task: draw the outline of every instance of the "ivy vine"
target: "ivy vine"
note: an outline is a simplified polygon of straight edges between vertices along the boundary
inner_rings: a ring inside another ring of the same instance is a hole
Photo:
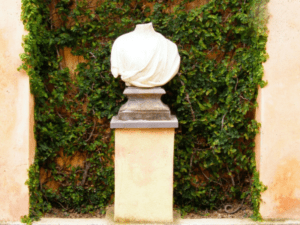
[[[174,166],[174,206],[185,212],[196,211],[203,208],[217,209],[235,201],[252,204],[254,211],[253,219],[261,219],[258,210],[261,192],[266,189],[259,180],[254,158],[254,138],[260,128],[254,117],[258,87],[264,87],[262,63],[266,61],[267,57],[265,48],[267,39],[265,6],[267,1],[249,0],[212,0],[203,5],[190,7],[192,0],[173,1],[126,0],[22,0],[22,19],[26,29],[30,32],[24,38],[24,53],[20,56],[24,63],[19,69],[25,70],[30,77],[31,91],[35,98],[35,136],[37,143],[34,164],[29,168],[30,214],[23,217],[23,221],[28,223],[38,219],[53,207],[85,213],[100,209],[105,213],[105,208],[109,203],[113,203],[114,185],[114,131],[109,129],[109,122],[126,100],[122,93],[125,87],[121,79],[114,79],[110,72],[110,54],[113,41],[119,36],[133,30],[136,24],[152,22],[156,31],[160,33],[177,44],[181,58],[181,65],[178,75],[164,87],[168,93],[162,99],[177,116],[180,125],[176,132]],[[74,71],[66,66],[66,58],[63,53],[67,49],[71,49],[71,54],[81,59]],[[78,164],[73,162],[77,156]]]

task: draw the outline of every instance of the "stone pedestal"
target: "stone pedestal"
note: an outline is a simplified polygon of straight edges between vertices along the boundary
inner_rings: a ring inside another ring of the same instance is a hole
[[[115,193],[114,216],[115,222],[152,222],[168,223],[173,222],[173,169],[174,147],[174,138],[175,130],[178,126],[178,122],[176,117],[171,115],[168,107],[160,101],[160,96],[166,92],[161,88],[148,89],[134,88],[127,88],[124,93],[127,95],[129,91],[129,101],[120,109],[119,114],[112,119],[111,124],[111,128],[115,128]]]
[[[122,222],[173,222],[173,166],[174,144],[174,128],[146,129],[132,128],[134,129],[115,129],[115,194],[114,217],[115,221]]]

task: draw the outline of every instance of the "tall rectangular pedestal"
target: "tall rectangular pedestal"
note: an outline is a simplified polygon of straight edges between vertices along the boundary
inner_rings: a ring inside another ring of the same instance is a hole
[[[174,149],[174,128],[127,128],[115,130],[115,193],[114,220],[117,222],[173,222],[173,171]]]

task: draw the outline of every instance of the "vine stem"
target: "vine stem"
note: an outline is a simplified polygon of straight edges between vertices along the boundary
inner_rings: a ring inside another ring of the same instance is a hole
[[[83,186],[85,184],[88,173],[89,168],[90,170],[91,164],[90,162],[86,162],[86,165],[84,171],[82,180],[80,184],[80,186]]]
[[[194,123],[196,119],[195,120],[195,115],[190,99],[189,94],[186,92],[185,91],[186,97],[185,98],[187,101],[189,103],[192,116],[192,119]],[[180,81],[183,87],[184,86],[185,86],[184,82],[181,80]]]
[[[232,175],[230,175],[232,181],[232,185],[235,186],[235,184],[234,179]],[[229,174],[230,172],[228,166],[226,167],[228,172]]]
[[[65,208],[61,203],[57,201],[58,204],[62,206],[62,208],[64,208],[67,212],[68,208]]]
[[[94,59],[97,59],[97,57],[91,52],[89,52]]]
[[[94,132],[95,126],[96,126],[96,122],[94,122],[94,124],[92,132],[90,134],[88,139],[84,141],[88,142],[91,138]]]
[[[60,54],[58,49],[57,46],[55,46],[58,58],[59,57],[60,59]],[[60,61],[59,64],[60,70],[62,70],[63,69]]]
[[[192,154],[190,159],[190,163],[189,176],[191,174],[192,166],[194,154],[195,154],[194,150],[193,148]]]
[[[237,90],[237,86],[239,81],[237,76],[237,82],[235,86],[235,92]]]
[[[242,98],[242,99],[247,101],[251,104],[253,104],[250,100],[246,98],[241,95],[240,94],[240,98]]]
[[[226,213],[231,214],[233,214],[239,211],[242,207],[247,196],[244,198],[243,199],[239,207],[233,211],[231,212],[228,211],[228,208],[232,208],[232,205],[228,205],[230,204],[226,205],[225,205],[224,209]]]
[[[203,176],[208,180],[218,184],[221,186],[223,186],[221,183],[214,181],[207,177],[204,172],[203,172],[201,168],[200,169],[200,170]]]
[[[57,114],[62,120],[63,118],[57,110]]]
[[[223,115],[222,119],[221,130],[223,130],[224,122],[225,117],[227,113],[227,112]]]

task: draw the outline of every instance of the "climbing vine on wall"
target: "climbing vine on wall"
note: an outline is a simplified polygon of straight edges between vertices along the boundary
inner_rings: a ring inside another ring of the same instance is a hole
[[[91,212],[100,208],[104,214],[106,205],[113,203],[114,183],[114,131],[109,129],[109,121],[126,100],[122,93],[125,87],[121,79],[114,79],[110,72],[110,52],[113,41],[119,36],[134,29],[136,24],[152,22],[156,30],[177,44],[181,58],[181,65],[178,75],[164,87],[168,93],[162,99],[178,117],[180,125],[176,131],[174,169],[174,206],[186,212],[203,208],[217,209],[235,201],[254,205],[254,218],[259,219],[258,209],[261,191],[266,188],[259,182],[254,159],[254,137],[258,133],[259,125],[254,119],[254,110],[257,106],[256,98],[259,86],[264,87],[262,63],[266,60],[265,46],[267,39],[264,12],[266,1],[250,0],[215,0],[199,2],[188,1],[102,0],[22,0],[22,19],[26,29],[30,32],[24,38],[23,65],[19,68],[26,70],[30,77],[31,91],[35,98],[35,136],[37,143],[34,165],[30,166],[28,184],[30,191],[30,213],[22,219],[26,222],[36,220],[53,207],[80,212]]]

